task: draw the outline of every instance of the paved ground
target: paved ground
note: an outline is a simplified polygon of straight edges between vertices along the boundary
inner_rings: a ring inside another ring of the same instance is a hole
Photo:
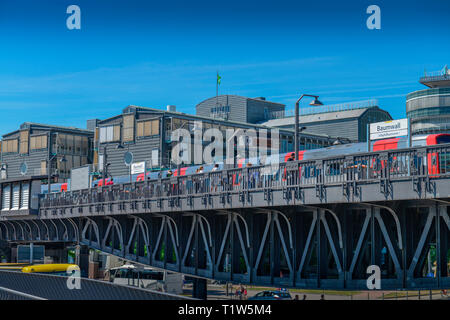
[[[386,300],[419,300],[418,293],[417,291],[408,291],[408,296],[406,296],[406,291],[397,291],[397,295],[395,291],[359,291],[347,292],[312,290],[291,290],[290,293],[293,299],[298,294],[299,300],[303,300],[304,295],[306,295],[306,300],[320,300],[323,293],[325,300],[382,300],[383,298]],[[218,285],[208,284],[208,300],[239,300],[239,298],[231,294],[231,289],[228,296],[226,294],[226,289],[225,285]],[[442,299],[446,300],[450,300],[450,291],[447,296],[443,296],[439,290],[434,290],[432,293],[432,300],[438,300]],[[264,290],[272,290],[275,288],[262,288],[247,288],[249,298]],[[430,291],[421,291],[421,295],[420,300],[430,300]],[[184,294],[187,295],[192,293],[192,286],[186,286],[184,290]],[[234,293],[238,286],[235,285],[233,291]]]

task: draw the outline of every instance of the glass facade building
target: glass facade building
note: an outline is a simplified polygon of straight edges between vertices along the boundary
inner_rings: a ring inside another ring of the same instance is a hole
[[[430,76],[425,74],[420,80],[421,83],[429,87],[429,89],[421,90],[413,92],[407,95],[406,102],[406,113],[411,122],[411,131],[413,135],[440,133],[450,133],[450,70],[444,68],[443,70]]]

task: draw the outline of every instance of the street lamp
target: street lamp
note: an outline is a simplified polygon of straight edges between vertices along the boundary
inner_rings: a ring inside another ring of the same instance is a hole
[[[8,164],[4,163],[1,165],[0,172],[0,179],[6,179],[6,175],[7,169],[6,170],[7,165]]]
[[[111,164],[107,163],[107,144],[105,144],[103,148],[103,162],[102,179],[102,186],[105,186],[106,182],[107,174],[107,167]]]
[[[51,178],[57,175],[52,175],[51,172],[51,163],[57,156],[57,154],[55,154],[51,156],[50,155],[47,161],[48,170],[47,175],[48,173],[48,193],[50,196],[51,190]],[[67,160],[63,154],[63,157],[60,159],[59,160],[60,163],[67,162]]]
[[[299,154],[298,156],[299,148],[299,136],[298,138],[299,132],[299,104],[300,100],[305,96],[312,97],[315,99],[308,105],[313,106],[319,106],[323,105],[318,99],[319,96],[315,95],[303,94],[302,95],[296,102],[295,107],[295,138],[294,142],[295,146],[295,160],[299,160]]]
[[[132,180],[131,167],[131,162],[129,165],[129,181],[131,184]],[[120,142],[116,147],[116,149],[123,149],[125,148]],[[128,146],[128,152],[129,154],[130,147],[129,143]],[[145,169],[144,172],[145,174]],[[125,163],[126,165],[126,162]]]
[[[107,144],[105,143],[103,147],[103,160],[102,179],[102,186],[105,186],[106,182],[107,174],[107,168],[110,164],[111,163],[107,163]],[[122,144],[120,142],[116,147],[116,149],[122,149],[124,148]],[[128,147],[129,149],[129,146]]]

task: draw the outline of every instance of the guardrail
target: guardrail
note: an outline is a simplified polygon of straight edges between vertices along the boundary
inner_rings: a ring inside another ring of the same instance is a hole
[[[300,116],[332,112],[337,112],[367,108],[378,106],[379,104],[377,99],[366,100],[356,101],[344,103],[330,105],[326,105],[314,107],[308,107],[300,108],[299,111]],[[288,117],[292,117],[296,114],[294,109],[290,109],[288,110],[276,111],[268,112],[265,116],[266,120],[276,119],[280,119]]]
[[[238,193],[270,189],[282,189],[288,187],[296,187],[300,188],[309,187],[321,188],[327,186],[377,182],[381,184],[387,181],[395,179],[404,179],[428,181],[435,178],[450,178],[450,144],[435,146],[366,153],[315,160],[303,161],[292,161],[276,165],[272,165],[228,169],[219,171],[175,177],[114,185],[83,190],[43,195],[40,200],[41,209],[57,207],[80,206],[99,203],[149,199],[155,200],[179,197],[188,197],[211,194]]]

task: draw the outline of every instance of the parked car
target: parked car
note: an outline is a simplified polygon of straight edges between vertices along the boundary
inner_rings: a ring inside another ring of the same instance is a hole
[[[248,298],[248,300],[291,300],[292,298],[289,292],[287,291],[273,290],[275,291],[263,291],[256,294],[255,296]]]

